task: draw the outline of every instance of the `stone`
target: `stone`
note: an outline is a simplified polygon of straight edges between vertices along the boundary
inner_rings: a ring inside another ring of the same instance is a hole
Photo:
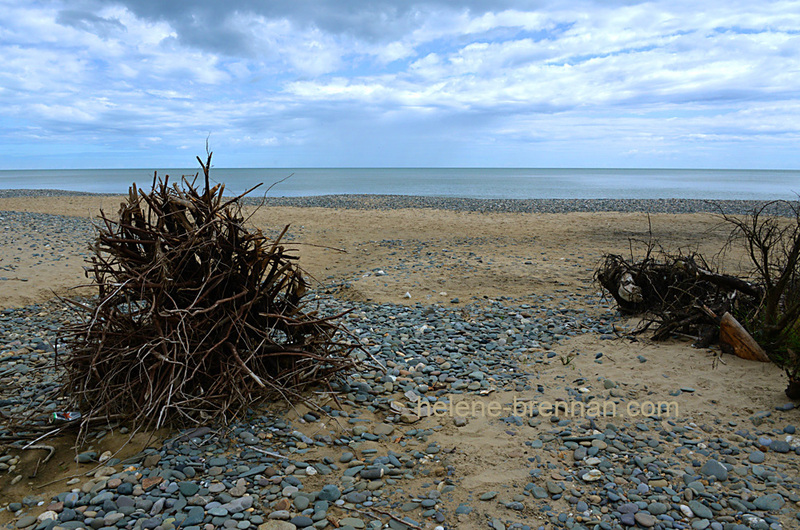
[[[770,450],[775,452],[784,454],[789,453],[792,449],[791,445],[787,442],[782,440],[775,440],[770,446]]]
[[[748,456],[748,461],[754,464],[760,464],[764,462],[766,458],[764,452],[757,450],[753,450]]]
[[[354,504],[360,504],[366,501],[367,497],[367,494],[363,492],[354,491],[349,493],[344,497],[345,501]]]
[[[341,495],[340,489],[334,485],[325,485],[322,489],[318,495],[318,499],[320,500],[332,502],[338,500]]]
[[[297,516],[291,519],[289,522],[298,528],[305,528],[313,525],[314,521],[309,517],[300,515],[302,516]]]
[[[64,498],[64,507],[74,508],[77,504],[79,497],[78,493],[70,492]]]
[[[188,514],[182,525],[184,527],[198,525],[203,522],[205,516],[205,512],[202,507],[194,506],[189,509]]]
[[[97,451],[88,451],[78,454],[75,458],[76,463],[90,463],[96,460],[97,456]]]
[[[694,500],[688,503],[689,507],[696,517],[699,517],[705,519],[709,519],[713,518],[713,512],[707,507],[698,501]]]
[[[165,480],[160,476],[153,477],[147,477],[142,480],[141,485],[144,491],[148,491]]]
[[[603,473],[596,469],[592,469],[586,473],[581,476],[582,480],[588,482],[592,482],[597,481],[603,478]]]
[[[310,502],[309,498],[304,495],[299,495],[294,498],[294,505],[297,510],[301,512],[309,507]]]
[[[551,481],[547,481],[546,484],[546,488],[549,493],[554,495],[562,493],[564,491],[562,487],[556,483]]]
[[[242,512],[252,507],[254,500],[252,496],[246,495],[242,497],[236,498],[227,503],[221,506],[233,514]]]
[[[358,518],[350,517],[346,517],[339,520],[339,525],[343,527],[348,525],[356,529],[362,529],[366,526],[363,520]]]
[[[275,520],[270,520],[258,526],[258,530],[296,530],[297,527],[295,525],[285,521]]]
[[[155,453],[157,454],[150,454],[145,457],[142,465],[146,468],[151,468],[157,466],[161,459],[161,454]]]
[[[634,517],[635,521],[640,525],[644,527],[653,527],[656,523],[657,519],[648,512],[640,511],[636,513],[635,512]]]
[[[220,493],[226,490],[226,485],[220,482],[214,482],[208,486],[208,489],[209,493],[215,494]]]
[[[32,516],[24,516],[17,521],[15,525],[16,528],[21,529],[29,527],[37,523],[36,517]]]
[[[58,519],[58,514],[54,511],[50,510],[42,512],[37,518],[37,521],[42,522],[46,520],[49,520],[54,521]]]
[[[394,426],[384,423],[380,423],[373,428],[373,433],[380,436],[381,435],[390,436],[395,430]]]
[[[773,493],[757,497],[753,502],[753,503],[757,509],[764,511],[776,511],[781,509],[785,503],[785,499],[778,493]]]
[[[186,497],[190,497],[196,494],[200,489],[199,485],[193,482],[180,482],[178,485],[180,491],[182,495]]]
[[[728,471],[726,467],[719,462],[713,459],[710,459],[703,465],[700,471],[704,476],[714,476],[717,480],[722,481],[726,481],[728,478]]]

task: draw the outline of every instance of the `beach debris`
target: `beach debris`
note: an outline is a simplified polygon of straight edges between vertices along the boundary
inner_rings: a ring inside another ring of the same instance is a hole
[[[82,318],[63,330],[67,353],[62,360],[65,374],[62,392],[71,410],[81,410],[83,427],[93,420],[126,420],[156,428],[169,424],[196,424],[216,420],[228,422],[270,398],[300,399],[300,391],[311,384],[328,383],[336,373],[356,366],[352,351],[358,343],[341,338],[347,333],[336,321],[340,315],[321,316],[303,300],[308,286],[294,253],[282,244],[288,225],[272,240],[260,231],[246,228],[239,200],[256,188],[234,198],[223,196],[224,186],[209,184],[210,153],[205,163],[198,157],[206,185],[201,191],[194,186],[198,176],[170,185],[168,176],[154,179],[150,193],[132,185],[116,219],[101,212],[96,240],[86,273],[99,293],[96,298],[68,300]]]
[[[607,255],[594,277],[616,301],[621,312],[644,317],[632,334],[639,334],[653,327],[653,340],[662,340],[679,336],[694,339],[696,347],[706,347],[724,337],[728,351],[753,359],[766,358],[766,353],[759,355],[756,341],[752,337],[736,320],[732,315],[745,313],[758,303],[761,291],[758,286],[729,275],[713,272],[701,254],[671,255],[665,251],[655,252],[650,248],[644,259],[638,261],[628,260],[619,255]]]
[[[755,207],[749,214],[742,216],[727,215],[720,206],[720,218],[731,226],[731,232],[721,253],[735,245],[740,246],[751,262],[752,268],[747,279],[714,271],[700,253],[671,254],[663,250],[657,251],[652,239],[646,243],[646,250],[641,260],[627,259],[615,254],[608,254],[596,272],[595,279],[616,301],[621,312],[644,317],[635,333],[641,333],[655,324],[653,339],[661,340],[677,336],[692,337],[697,347],[707,347],[718,340],[722,350],[746,359],[764,362],[773,361],[783,369],[790,380],[785,394],[793,399],[800,399],[800,262],[800,202],[774,201]],[[785,217],[772,216],[767,214],[776,204],[792,214]]]
[[[53,412],[50,419],[51,422],[69,422],[74,421],[81,418],[81,413],[76,411],[71,411],[69,412]]]
[[[728,353],[732,353],[741,358],[763,362],[771,362],[765,351],[752,336],[730,313],[727,312],[717,319],[716,315],[710,313],[712,317],[719,322],[720,330],[719,342],[722,350]]]

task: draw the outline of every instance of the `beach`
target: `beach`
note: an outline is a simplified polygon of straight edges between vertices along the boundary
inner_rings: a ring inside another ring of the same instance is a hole
[[[686,338],[653,344],[646,334],[630,336],[638,321],[621,316],[592,278],[605,253],[640,257],[649,243],[715,257],[731,231],[716,212],[720,203],[685,200],[598,200],[502,201],[389,196],[338,196],[276,199],[258,209],[250,198],[244,212],[251,226],[273,237],[290,225],[282,243],[297,255],[318,303],[329,313],[351,310],[343,322],[388,371],[372,368],[347,376],[337,403],[328,391],[308,395],[327,415],[298,404],[276,403],[228,430],[210,429],[175,442],[180,432],[139,433],[129,442],[130,426],[99,429],[90,436],[90,447],[72,448],[68,437],[47,441],[55,450],[50,461],[40,463],[47,451],[6,447],[0,457],[0,522],[12,528],[60,528],[205,529],[377,528],[387,524],[392,528],[694,528],[700,530],[798,527],[797,411],[783,394],[787,379],[777,366],[720,354],[719,348],[695,349]],[[124,197],[27,191],[1,194],[0,313],[4,335],[0,343],[0,410],[12,415],[57,383],[52,348],[61,323],[71,318],[60,297],[92,294],[83,269],[99,210],[113,217]],[[733,248],[717,261],[728,273],[745,274],[745,254]],[[723,211],[743,213],[753,204],[727,200]],[[121,452],[100,464],[98,455]]]

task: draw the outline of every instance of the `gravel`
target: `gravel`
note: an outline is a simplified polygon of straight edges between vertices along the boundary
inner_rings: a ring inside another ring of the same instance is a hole
[[[243,204],[254,205],[263,203],[268,206],[317,207],[345,209],[362,209],[377,210],[411,208],[438,209],[460,211],[510,213],[558,213],[581,212],[638,212],[675,214],[708,212],[712,213],[745,214],[764,204],[768,201],[685,199],[486,199],[391,195],[326,195],[303,197],[268,197],[264,199],[252,195],[241,200]],[[40,190],[0,189],[0,198],[72,196],[82,196],[103,195],[89,193],[59,190]],[[764,211],[771,215],[792,216],[792,211],[787,202],[775,202]]]

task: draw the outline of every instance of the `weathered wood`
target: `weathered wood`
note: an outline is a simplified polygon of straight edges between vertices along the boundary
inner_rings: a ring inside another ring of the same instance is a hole
[[[720,343],[723,349],[729,349],[730,352],[741,358],[765,362],[770,362],[769,358],[764,350],[735,318],[730,313],[726,312],[722,316],[720,320]]]
[[[91,421],[114,416],[156,428],[169,423],[204,423],[216,419],[226,422],[243,415],[260,402],[275,396],[300,399],[300,390],[309,385],[326,382],[339,371],[353,369],[356,361],[350,354],[359,345],[338,340],[347,331],[331,317],[319,317],[302,301],[308,285],[290,250],[281,243],[288,226],[273,240],[259,230],[247,230],[239,199],[223,200],[224,185],[209,186],[210,153],[206,163],[201,162],[207,186],[201,192],[185,179],[171,186],[155,175],[150,193],[132,186],[116,220],[102,213],[88,271],[101,296],[88,302],[73,301],[80,320],[64,329],[64,341],[70,349],[64,364],[67,378],[60,390],[72,409],[83,411],[82,430]]]

